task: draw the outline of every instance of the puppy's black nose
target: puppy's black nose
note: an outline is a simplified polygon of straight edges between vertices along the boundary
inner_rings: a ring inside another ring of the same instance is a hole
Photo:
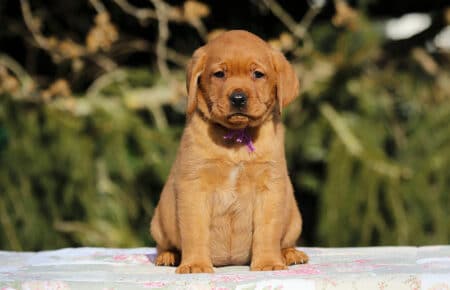
[[[230,101],[232,105],[233,106],[237,108],[241,108],[245,106],[247,102],[247,96],[245,93],[238,91],[234,92],[230,95]]]

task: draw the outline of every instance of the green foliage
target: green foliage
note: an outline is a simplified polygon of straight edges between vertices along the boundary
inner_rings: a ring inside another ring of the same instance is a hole
[[[316,238],[316,244],[328,246],[381,245],[409,244],[414,245],[449,243],[450,238],[450,221],[448,215],[450,204],[450,111],[449,92],[445,93],[445,101],[438,101],[432,97],[442,93],[438,83],[438,77],[427,75],[408,54],[397,61],[390,61],[387,66],[376,64],[380,57],[375,49],[381,45],[374,41],[371,48],[366,47],[367,42],[355,42],[353,49],[335,49],[325,56],[340,60],[335,65],[335,72],[315,89],[305,92],[304,107],[301,112],[297,104],[286,118],[290,125],[288,133],[288,154],[291,168],[302,171],[294,181],[303,195],[313,194],[318,195],[319,209]],[[343,39],[352,40],[352,31],[337,36],[336,43],[344,43]],[[439,77],[448,78],[448,72],[442,71]],[[298,147],[303,152],[295,153]]]
[[[160,131],[145,123],[135,112],[120,110],[112,114],[101,109],[86,117],[77,117],[65,112],[43,105],[30,104],[14,101],[5,94],[1,98],[0,124],[6,144],[0,152],[0,240],[0,248],[19,250],[23,249],[34,250],[75,245],[134,246],[148,244],[148,224],[161,187],[170,167],[176,148],[179,132],[176,128]]]
[[[44,12],[44,6],[28,6],[30,22],[37,26],[28,28],[21,16],[8,18],[16,29],[10,35],[29,33],[22,50],[10,49],[19,37],[0,36],[12,55],[0,54],[0,249],[23,250],[38,250],[71,246],[98,246],[121,247],[153,245],[148,231],[149,221],[174,157],[183,125],[184,67],[193,48],[207,37],[207,27],[200,21],[210,12],[226,14],[226,9],[218,12],[196,3],[188,18],[179,13],[189,11],[181,6],[172,10],[169,40],[155,32],[164,31],[156,19],[134,19],[112,3],[104,3],[106,11],[94,15],[94,8],[84,1],[69,1],[72,5],[55,8],[61,16],[62,26]],[[381,24],[344,4],[332,19],[303,19],[298,27],[279,26],[288,23],[269,15],[250,15],[245,20],[260,30],[283,32],[275,41],[288,56],[301,77],[302,97],[285,110],[287,160],[297,197],[304,216],[303,242],[309,245],[326,246],[446,244],[450,242],[450,102],[450,67],[448,52],[427,52],[420,40],[410,39],[400,44],[384,39]],[[362,11],[369,11],[372,0],[361,0],[356,3]],[[26,61],[20,62],[15,52],[27,51]],[[150,70],[149,51],[157,57]],[[0,4],[0,16],[8,14],[6,6]],[[23,12],[27,12],[25,1],[20,1]],[[300,3],[285,1],[291,8]],[[171,72],[161,77],[157,70]],[[309,18],[319,9],[305,13]],[[211,28],[224,25],[212,22]],[[104,38],[105,31],[109,31],[110,39]]]

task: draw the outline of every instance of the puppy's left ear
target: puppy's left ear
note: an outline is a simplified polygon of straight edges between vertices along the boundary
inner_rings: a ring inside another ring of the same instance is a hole
[[[273,56],[273,61],[277,75],[276,90],[278,101],[280,111],[297,97],[299,93],[299,81],[295,72],[292,66],[286,59],[284,55],[280,51],[273,50],[272,54]]]
[[[188,116],[194,112],[197,107],[198,99],[197,101],[198,85],[200,76],[204,69],[206,54],[205,48],[204,46],[197,49],[194,53],[187,67],[186,84],[188,96],[186,112]]]

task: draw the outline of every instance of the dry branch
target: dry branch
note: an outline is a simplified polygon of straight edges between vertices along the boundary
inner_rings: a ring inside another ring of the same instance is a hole
[[[151,19],[157,19],[156,13],[154,10],[146,8],[138,8],[130,4],[125,0],[113,0],[124,12],[138,19],[141,24],[143,25],[147,24],[147,21]]]
[[[297,23],[291,16],[290,14],[286,12],[283,8],[277,1],[273,0],[263,0],[263,2],[271,11],[289,30],[299,41],[304,39],[308,29],[314,19],[321,11],[323,6],[319,5],[310,5],[310,8],[300,22]]]
[[[89,0],[90,3],[94,8],[97,12],[98,13],[102,13],[106,12],[106,9],[103,3],[99,0]]]
[[[161,0],[150,0],[155,7],[158,21],[158,39],[156,47],[157,65],[160,72],[163,78],[170,81],[170,71],[167,65],[167,42],[169,38],[170,34],[168,26],[169,21],[168,19],[169,7]]]
[[[21,8],[24,21],[26,26],[31,33],[38,47],[44,50],[51,56],[53,61],[57,63],[68,60],[76,60],[85,57],[90,59],[100,67],[106,71],[108,71],[117,67],[116,63],[105,55],[100,54],[90,51],[83,45],[77,43],[70,39],[60,40],[53,36],[47,37],[41,33],[41,20],[38,18],[33,16],[28,0],[20,0]],[[102,3],[96,0],[92,0],[91,2],[97,11],[105,8]],[[105,9],[100,15],[108,15]],[[113,37],[110,41],[111,42],[115,40]]]

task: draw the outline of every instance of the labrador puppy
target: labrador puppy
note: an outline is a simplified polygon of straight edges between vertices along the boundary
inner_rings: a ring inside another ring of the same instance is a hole
[[[298,94],[299,82],[292,67],[281,53],[272,49],[264,40],[244,30],[227,31],[195,51],[187,69],[187,121],[175,162],[162,192],[151,223],[151,233],[157,245],[156,265],[179,265],[175,273],[213,273],[213,266],[250,264],[250,269],[256,271],[281,270],[292,264],[306,263],[308,259],[306,254],[294,248],[301,231],[302,219],[294,197],[292,186],[288,175],[284,149],[284,132],[280,115],[282,108],[289,104]]]

